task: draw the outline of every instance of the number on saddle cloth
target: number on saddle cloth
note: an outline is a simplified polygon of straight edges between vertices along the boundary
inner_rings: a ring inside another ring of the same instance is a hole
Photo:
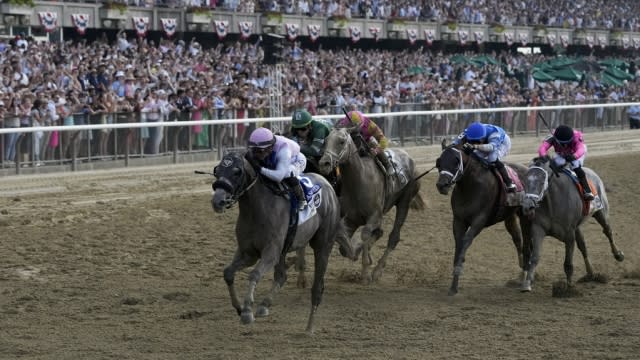
[[[321,200],[320,192],[321,188],[321,184],[314,184],[310,178],[305,176],[299,176],[298,178],[302,187],[304,191],[307,202],[309,207],[313,207],[315,208],[319,207]]]

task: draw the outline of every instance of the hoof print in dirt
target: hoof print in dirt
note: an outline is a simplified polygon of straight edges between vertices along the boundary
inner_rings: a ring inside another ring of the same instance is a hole
[[[559,298],[570,298],[583,296],[581,292],[577,290],[575,286],[568,286],[565,281],[560,280],[554,283],[552,289],[552,297]]]
[[[142,299],[141,299],[134,297],[126,297],[121,300],[121,304],[124,305],[139,305],[143,303]]]
[[[163,295],[164,300],[165,299],[171,301],[184,302],[189,300],[190,294],[183,292],[173,292]]]
[[[196,319],[201,317],[205,315],[206,314],[205,312],[201,312],[196,310],[191,310],[193,311],[188,311],[184,313],[179,315],[179,318],[182,319],[188,319],[186,320],[192,319]]]

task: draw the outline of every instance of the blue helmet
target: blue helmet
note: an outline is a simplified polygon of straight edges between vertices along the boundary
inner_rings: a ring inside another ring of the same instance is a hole
[[[478,122],[476,122],[472,124],[466,129],[466,139],[469,141],[483,141],[486,135],[486,130],[484,125]]]

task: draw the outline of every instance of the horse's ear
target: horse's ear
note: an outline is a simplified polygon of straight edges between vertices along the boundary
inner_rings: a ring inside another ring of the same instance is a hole
[[[447,141],[446,137],[443,137],[441,144],[442,151],[443,150],[447,147]]]

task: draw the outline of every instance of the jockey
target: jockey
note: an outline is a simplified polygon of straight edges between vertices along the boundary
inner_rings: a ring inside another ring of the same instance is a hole
[[[315,163],[314,165],[317,167],[317,163],[322,155],[325,139],[330,133],[332,126],[330,123],[316,120],[314,120],[309,112],[303,109],[299,109],[294,112],[292,118],[291,133],[292,139],[298,143],[300,147],[300,152],[305,155],[308,159],[312,159]]]
[[[293,191],[298,201],[299,206],[299,210],[304,210],[307,204],[302,186],[297,177],[302,174],[306,165],[306,159],[300,152],[300,147],[293,141],[285,137],[273,134],[269,129],[261,127],[254,130],[251,134],[249,140],[249,152],[246,158],[258,173],[278,183],[283,182]]]
[[[508,174],[506,167],[501,161],[508,153],[511,147],[511,143],[510,138],[502,128],[498,126],[490,124],[485,124],[478,122],[474,122],[461,133],[452,143],[458,145],[461,141],[464,144],[470,144],[478,155],[494,166],[500,174],[505,184],[507,192],[515,192],[516,187]]]
[[[338,122],[337,126],[343,127],[358,126],[361,135],[368,145],[372,155],[377,157],[385,167],[388,176],[395,175],[395,170],[390,160],[384,151],[388,145],[388,140],[385,136],[380,128],[360,111],[352,111],[347,114],[347,116]]]
[[[582,167],[587,152],[587,148],[584,142],[583,137],[581,132],[565,125],[560,125],[555,130],[553,134],[544,139],[538,150],[538,155],[542,157],[546,156],[550,148],[553,147],[555,153],[553,160],[557,166],[563,166],[570,163],[570,168],[574,171],[580,182],[584,190],[583,196],[584,200],[591,201],[594,197],[587,180],[586,175]]]

